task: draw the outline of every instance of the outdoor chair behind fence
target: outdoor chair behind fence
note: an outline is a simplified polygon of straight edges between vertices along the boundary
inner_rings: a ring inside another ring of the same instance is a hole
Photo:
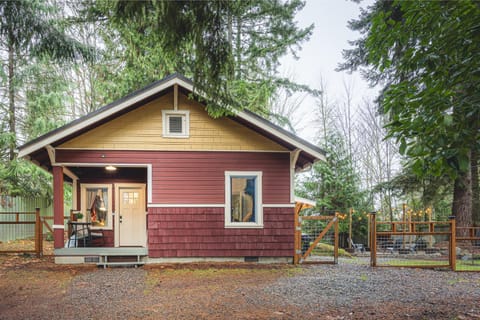
[[[349,242],[351,247],[354,251],[355,252],[360,253],[364,253],[366,250],[364,245],[360,243],[354,243],[352,239],[350,238],[348,238],[348,242]]]

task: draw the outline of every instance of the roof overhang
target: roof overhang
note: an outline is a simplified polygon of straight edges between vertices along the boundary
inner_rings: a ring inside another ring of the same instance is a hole
[[[48,149],[89,130],[94,127],[129,111],[137,106],[142,105],[158,97],[176,86],[180,87],[191,93],[199,94],[195,91],[193,83],[188,79],[178,74],[173,74],[110,104],[103,107],[68,124],[52,131],[25,144],[19,148],[18,158],[26,158],[48,170],[47,162],[50,162],[49,159]],[[247,110],[234,112],[233,119],[243,124],[273,140],[291,151],[300,150],[300,154],[297,161],[296,170],[300,171],[310,167],[315,162],[319,160],[325,160],[325,153],[317,147],[259,116]]]
[[[294,199],[296,203],[304,204],[305,208],[311,208],[316,206],[316,201],[314,200],[304,198],[296,196],[295,195]]]

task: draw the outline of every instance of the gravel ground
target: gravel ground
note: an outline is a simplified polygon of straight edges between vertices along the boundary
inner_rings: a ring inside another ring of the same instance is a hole
[[[138,269],[124,268],[98,269],[94,267],[62,266],[54,265],[49,258],[39,259],[0,256],[0,319],[480,319],[480,273],[466,273],[400,268],[373,268],[348,261],[341,261],[339,265],[312,265],[297,267],[282,265],[235,264],[221,265],[206,264],[167,266],[146,266]]]
[[[354,319],[376,318],[381,319],[480,319],[480,273],[464,273],[404,268],[372,268],[366,265],[360,265],[341,263],[335,266],[320,266],[310,267],[306,272],[291,278],[281,278],[273,285],[265,289],[273,294],[283,298],[290,304],[304,308],[312,315],[325,313],[339,318]]]

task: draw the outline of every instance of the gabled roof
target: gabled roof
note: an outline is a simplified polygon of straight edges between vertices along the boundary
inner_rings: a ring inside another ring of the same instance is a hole
[[[149,102],[172,90],[175,85],[187,92],[194,93],[194,85],[190,80],[179,74],[174,74],[155,82],[99,109],[67,124],[33,140],[20,147],[18,157],[34,158],[45,152],[46,146],[56,146],[95,127],[112,119],[128,112],[139,106]],[[292,151],[298,150],[297,169],[299,170],[310,165],[316,161],[325,159],[324,151],[312,144],[304,140],[248,110],[245,110],[236,112],[232,119],[258,132]]]

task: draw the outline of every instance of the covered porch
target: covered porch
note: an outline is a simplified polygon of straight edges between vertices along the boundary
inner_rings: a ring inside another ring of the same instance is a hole
[[[147,256],[147,233],[146,226],[147,188],[148,180],[151,175],[151,165],[122,164],[112,163],[88,164],[72,163],[52,166],[54,198],[54,252],[57,263],[88,263],[107,264],[118,263],[126,261],[109,261],[109,257],[134,257],[135,264],[140,264],[142,257]],[[65,200],[65,194],[71,192],[71,208]],[[70,219],[64,222],[64,212],[70,211]],[[67,191],[66,185],[72,186]]]

